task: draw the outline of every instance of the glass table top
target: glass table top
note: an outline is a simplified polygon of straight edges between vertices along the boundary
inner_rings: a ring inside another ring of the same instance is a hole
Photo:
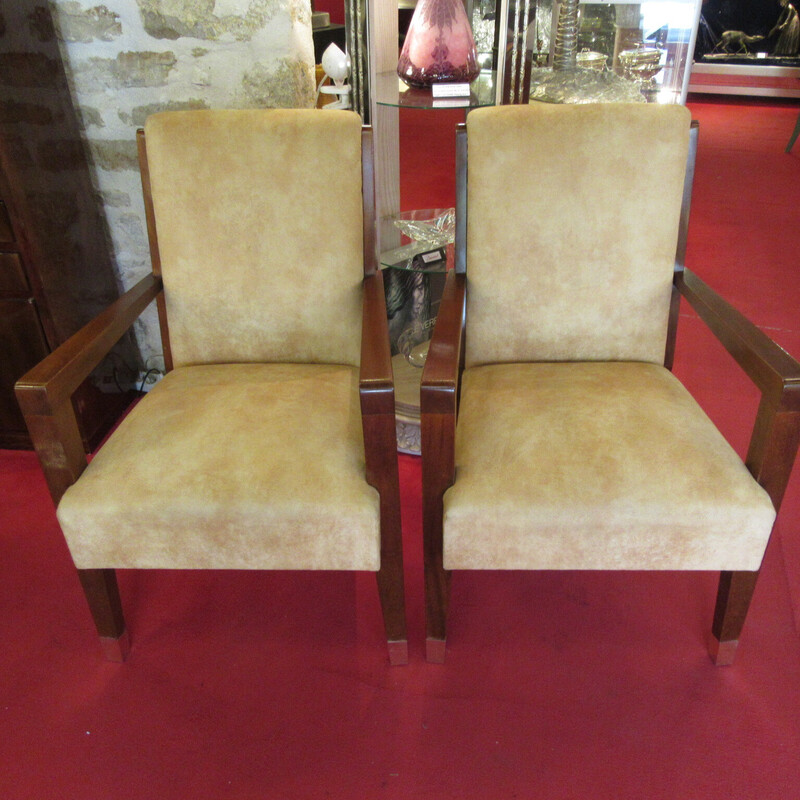
[[[374,97],[378,105],[406,108],[426,109],[449,108],[463,108],[467,109],[494,105],[496,97],[495,73],[491,71],[483,71],[470,85],[470,97],[434,98],[431,89],[421,89],[409,87],[401,81],[396,72],[384,72],[377,75]]]

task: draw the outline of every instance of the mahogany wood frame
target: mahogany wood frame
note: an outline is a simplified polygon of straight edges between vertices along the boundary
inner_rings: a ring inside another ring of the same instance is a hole
[[[444,661],[451,572],[443,568],[443,494],[455,481],[455,436],[461,377],[464,366],[464,343],[467,332],[466,299],[468,288],[466,261],[467,195],[467,136],[464,124],[457,130],[457,219],[455,269],[447,277],[438,317],[421,382],[421,423],[423,491],[423,526],[426,610],[426,654],[429,661],[439,663]],[[665,365],[671,369],[674,355],[680,296],[684,297],[762,393],[746,460],[747,468],[769,495],[777,511],[781,504],[800,443],[800,364],[684,266],[698,127],[693,121],[681,213],[665,359]],[[732,663],[759,572],[721,572],[709,646],[710,657],[718,666]]]
[[[157,302],[167,372],[172,369],[168,324],[144,133],[139,129],[137,138],[153,271],[107,309],[16,382],[15,391],[55,505],[86,468],[87,462],[71,398],[76,389],[153,300]],[[378,490],[380,498],[381,562],[377,582],[391,663],[397,665],[408,662],[404,590],[401,519],[394,409],[394,389],[382,274],[377,266],[374,215],[374,165],[371,127],[362,127],[362,174],[364,246],[363,312],[359,387],[364,439],[367,482]],[[107,569],[78,569],[78,574],[108,660],[123,661],[130,648],[113,564]]]

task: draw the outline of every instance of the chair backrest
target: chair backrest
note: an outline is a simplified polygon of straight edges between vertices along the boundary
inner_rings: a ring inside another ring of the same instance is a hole
[[[631,360],[663,363],[691,122],[689,110],[680,106],[609,104],[565,106],[537,103],[527,106],[506,106],[474,110],[467,118],[468,155],[466,248],[467,302],[466,365],[536,361]]]
[[[361,120],[354,112],[305,110],[223,110],[167,112],[150,116],[145,125],[146,154],[173,365],[242,362],[360,363],[361,297],[364,268],[361,140]]]

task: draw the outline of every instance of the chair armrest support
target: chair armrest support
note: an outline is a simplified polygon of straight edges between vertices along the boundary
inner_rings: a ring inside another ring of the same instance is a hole
[[[385,628],[390,645],[390,661],[394,664],[407,664],[407,637],[405,615],[402,533],[393,378],[387,316],[382,273],[378,270],[366,274],[363,285],[363,316],[359,388],[364,444],[366,482],[377,489],[380,500],[380,568],[377,575]]]
[[[776,509],[780,507],[800,443],[800,364],[758,328],[732,307],[689,269],[675,274],[675,285],[718,339],[759,389],[762,395],[746,459],[747,466],[756,479],[768,492]]]
[[[466,285],[466,274],[451,271],[447,276],[434,331],[423,372],[420,395],[423,487],[423,510],[426,547],[433,564],[441,561],[441,537],[431,532],[441,530],[442,494],[453,482],[455,475],[455,433],[463,355]]]
[[[464,329],[466,293],[466,275],[452,271],[447,275],[433,336],[429,348],[422,376],[420,396],[421,414],[456,414],[458,393],[463,357]]]
[[[714,334],[765,396],[778,400],[779,396],[795,410],[800,410],[800,364],[791,356],[726,301],[690,270],[686,269],[675,274],[675,285]]]
[[[450,573],[443,568],[443,495],[455,480],[455,437],[461,373],[463,366],[464,332],[466,292],[466,273],[453,271],[448,273],[423,373],[420,392],[423,506],[423,543],[425,570],[427,649],[428,660],[439,662],[443,660],[447,609],[450,595]]]
[[[377,271],[365,277],[363,287],[363,305],[361,357],[359,384],[362,415],[387,414],[395,415],[394,388],[387,317],[382,273]]]
[[[16,385],[16,393],[23,410],[33,413],[41,413],[69,398],[149,304],[162,290],[161,279],[150,274],[144,278],[94,319],[67,340],[21,378]],[[46,405],[40,405],[38,401],[44,401]]]
[[[46,358],[16,382],[15,393],[40,460],[54,501],[57,505],[64,492],[78,477],[86,466],[86,459],[71,398],[75,391],[150,303],[162,290],[161,278],[150,275],[144,278],[99,315],[53,351]]]

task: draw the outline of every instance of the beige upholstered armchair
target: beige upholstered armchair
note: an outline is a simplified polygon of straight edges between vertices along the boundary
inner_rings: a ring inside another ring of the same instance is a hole
[[[451,571],[472,569],[581,570],[718,570],[722,573],[709,648],[716,664],[731,662],[797,448],[800,419],[800,365],[683,266],[696,133],[685,107],[648,105],[563,106],[536,104],[475,110],[457,136],[458,163],[456,269],[449,275],[422,380],[421,411],[428,660],[443,661]],[[680,296],[685,297],[760,389],[762,396],[746,467],[671,371]]]
[[[17,394],[47,478],[59,519],[109,658],[123,659],[128,646],[114,570],[120,568],[360,570],[375,571],[392,664],[407,662],[400,515],[392,375],[381,273],[376,268],[371,133],[354,113],[307,110],[165,112],[149,118],[138,139],[154,272],[17,383]],[[70,400],[71,393],[153,299],[158,303],[167,374],[133,409],[87,467]]]

